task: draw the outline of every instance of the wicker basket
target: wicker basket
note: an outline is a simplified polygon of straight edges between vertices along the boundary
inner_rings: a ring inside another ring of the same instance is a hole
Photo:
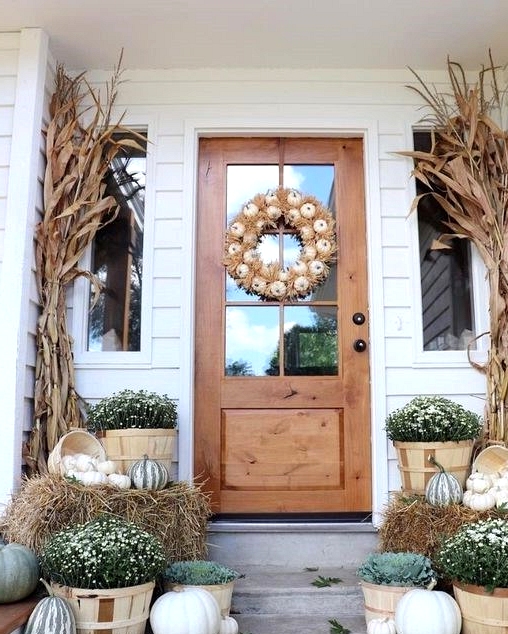
[[[365,618],[367,625],[371,620],[386,617],[394,620],[396,607],[398,602],[403,595],[415,588],[411,586],[395,586],[371,584],[365,581],[361,581],[361,586],[364,598]]]
[[[150,582],[145,584],[118,589],[102,590],[74,588],[51,583],[51,587],[55,595],[64,598],[69,602],[75,617],[77,634],[144,634],[149,616],[150,604],[155,584]]]
[[[57,444],[48,456],[48,471],[53,474],[65,475],[65,469],[62,463],[62,458],[68,455],[85,454],[104,462],[106,458],[106,453],[104,448],[100,442],[95,436],[88,432],[83,430],[73,430],[62,436]]]
[[[145,429],[133,428],[131,429],[109,430],[97,433],[109,459],[115,462],[117,469],[120,473],[125,473],[132,464],[146,455],[151,459],[156,460],[164,464],[170,473],[177,435],[177,429]]]
[[[499,471],[504,468],[508,467],[508,450],[506,447],[499,445],[492,445],[479,452],[473,463],[473,471],[491,474]]]

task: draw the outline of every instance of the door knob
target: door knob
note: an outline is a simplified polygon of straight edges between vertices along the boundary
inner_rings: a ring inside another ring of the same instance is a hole
[[[352,319],[353,323],[357,325],[362,325],[365,321],[365,316],[362,312],[357,312],[353,314]]]
[[[353,346],[354,350],[358,352],[363,352],[367,349],[367,344],[365,340],[361,339],[358,339],[354,341]]]

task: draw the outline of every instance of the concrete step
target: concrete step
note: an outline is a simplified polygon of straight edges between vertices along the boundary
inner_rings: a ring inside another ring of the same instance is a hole
[[[207,535],[208,553],[209,558],[233,567],[267,565],[283,566],[297,570],[307,567],[357,567],[365,558],[368,553],[376,549],[378,544],[377,530],[369,523],[299,523],[227,522],[210,522]]]
[[[239,623],[239,631],[243,634],[329,634],[331,626],[329,620],[334,619],[354,634],[366,634],[363,597],[355,572],[357,568],[331,567],[312,569],[294,569],[278,566],[241,566],[237,568],[246,576],[236,581],[233,596],[231,614]],[[337,577],[342,580],[328,587],[318,588],[311,583],[320,576],[326,578]]]

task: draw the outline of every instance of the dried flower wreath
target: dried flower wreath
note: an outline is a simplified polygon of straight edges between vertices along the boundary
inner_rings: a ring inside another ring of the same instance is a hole
[[[267,300],[280,300],[306,297],[327,278],[329,271],[329,264],[333,259],[336,251],[335,222],[331,212],[314,197],[292,189],[279,188],[265,194],[259,193],[246,203],[229,225],[226,234],[224,263],[229,274],[240,288],[244,289],[248,294],[256,295]],[[298,259],[288,267],[282,268],[278,261],[267,263],[262,261],[258,248],[259,242],[267,230],[276,229],[282,221],[286,228],[293,229],[301,247]]]

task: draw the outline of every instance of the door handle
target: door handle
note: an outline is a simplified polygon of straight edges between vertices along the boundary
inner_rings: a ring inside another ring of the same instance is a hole
[[[364,352],[367,348],[367,344],[365,340],[361,339],[354,340],[353,347],[356,352]]]

